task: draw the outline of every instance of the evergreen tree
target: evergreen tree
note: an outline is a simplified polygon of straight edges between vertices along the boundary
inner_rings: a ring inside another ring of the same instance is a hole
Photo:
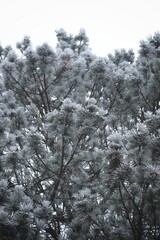
[[[1,68],[0,91],[0,238],[5,240],[10,239],[42,240],[49,239],[57,240],[61,239],[78,240],[110,240],[114,239],[121,240],[156,240],[160,238],[160,187],[160,167],[159,163],[160,153],[160,143],[159,78],[159,32],[141,43],[138,59],[134,60],[134,54],[132,50],[116,50],[114,54],[102,59],[93,54],[88,45],[89,40],[83,28],[76,36],[66,34],[65,30],[61,29],[57,31],[57,46],[54,50],[45,43],[33,50],[30,38],[26,36],[22,41],[17,43],[18,53],[8,46],[4,48],[0,47]]]

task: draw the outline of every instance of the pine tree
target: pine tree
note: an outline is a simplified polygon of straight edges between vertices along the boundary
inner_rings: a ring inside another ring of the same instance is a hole
[[[160,155],[159,144],[160,113],[159,108],[159,33],[141,43],[138,59],[134,60],[134,54],[132,50],[116,50],[114,55],[109,55],[105,58],[101,58],[94,55],[89,47],[89,41],[83,28],[76,36],[67,34],[64,29],[56,30],[57,38],[57,45],[55,49],[45,43],[34,49],[28,36],[16,44],[18,53],[8,46],[4,48],[0,47],[1,66],[0,93],[0,239],[24,239],[28,240],[35,239],[39,240],[50,239],[57,240],[62,239],[97,240],[116,239],[147,240],[152,239],[157,240],[160,235],[160,223],[159,214],[160,210],[159,197],[160,172],[159,159]]]

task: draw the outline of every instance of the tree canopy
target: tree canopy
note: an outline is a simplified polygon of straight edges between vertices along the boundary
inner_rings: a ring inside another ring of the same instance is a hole
[[[156,33],[140,42],[139,52],[136,58],[132,49],[125,49],[115,50],[115,53],[102,58],[95,55],[89,47],[89,40],[83,28],[77,35],[67,34],[64,29],[57,30],[57,45],[55,49],[45,43],[34,49],[28,36],[16,44],[16,51],[9,46],[4,48],[0,47],[0,173],[0,239],[5,240],[135,240],[160,240],[160,80],[160,33]]]

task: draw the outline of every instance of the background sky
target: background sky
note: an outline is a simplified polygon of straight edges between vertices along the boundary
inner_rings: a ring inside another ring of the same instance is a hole
[[[30,35],[33,45],[38,45],[44,42],[47,42],[54,47],[56,46],[56,38],[55,29],[64,28],[69,33],[77,34],[80,28],[84,28],[90,40],[90,46],[95,54],[102,56],[107,56],[108,53],[113,53],[115,49],[126,48],[133,48],[136,53],[139,46],[139,41],[160,30],[160,0],[79,0],[81,1],[73,0],[0,0],[0,41],[3,46],[10,45],[15,46],[15,42],[22,40],[24,35]]]

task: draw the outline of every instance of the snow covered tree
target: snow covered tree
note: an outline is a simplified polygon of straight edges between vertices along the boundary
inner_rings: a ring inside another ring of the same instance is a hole
[[[83,29],[75,36],[67,34],[64,29],[57,30],[57,46],[54,50],[46,43],[33,48],[29,37],[25,36],[22,41],[17,43],[18,54],[9,46],[5,48],[0,47],[1,70],[0,91],[0,239],[12,239],[40,240],[49,239],[57,240],[62,239],[96,240],[117,239],[147,240],[152,239],[157,240],[160,236],[160,223],[159,214],[160,210],[159,197],[160,171],[159,160],[160,156],[159,145],[160,118],[158,89],[159,75],[158,65],[159,57],[159,38],[158,34],[141,43],[139,56],[135,62],[133,50],[116,50],[114,55],[109,55],[105,58],[101,58],[94,55],[88,45],[88,37]]]
[[[87,144],[104,121],[103,116],[104,112],[96,106],[96,100],[87,101],[83,85],[84,77],[87,71],[87,67],[93,57],[89,50],[84,53],[82,50],[85,44],[83,41],[83,31],[76,37],[76,41],[80,41],[83,46],[79,47],[78,52],[72,49],[57,48],[57,55],[46,43],[34,50],[32,49],[30,41],[27,37],[21,42],[16,44],[22,55],[16,55],[12,49],[5,54],[2,50],[2,62],[1,66],[4,78],[5,85],[7,89],[12,89],[16,102],[13,108],[13,112],[10,120],[11,124],[10,129],[12,136],[13,151],[15,151],[10,168],[10,177],[15,186],[22,186],[26,195],[31,199],[34,205],[32,212],[34,219],[36,219],[36,225],[39,230],[38,233],[45,237],[49,236],[54,239],[58,239],[60,235],[64,237],[67,228],[72,219],[72,200],[76,176],[85,172],[84,166],[87,165],[87,160],[83,158],[82,151],[85,154]],[[3,159],[10,158],[10,153],[8,149],[4,151]],[[38,228],[43,225],[43,230]],[[80,92],[83,95],[79,96]]]

